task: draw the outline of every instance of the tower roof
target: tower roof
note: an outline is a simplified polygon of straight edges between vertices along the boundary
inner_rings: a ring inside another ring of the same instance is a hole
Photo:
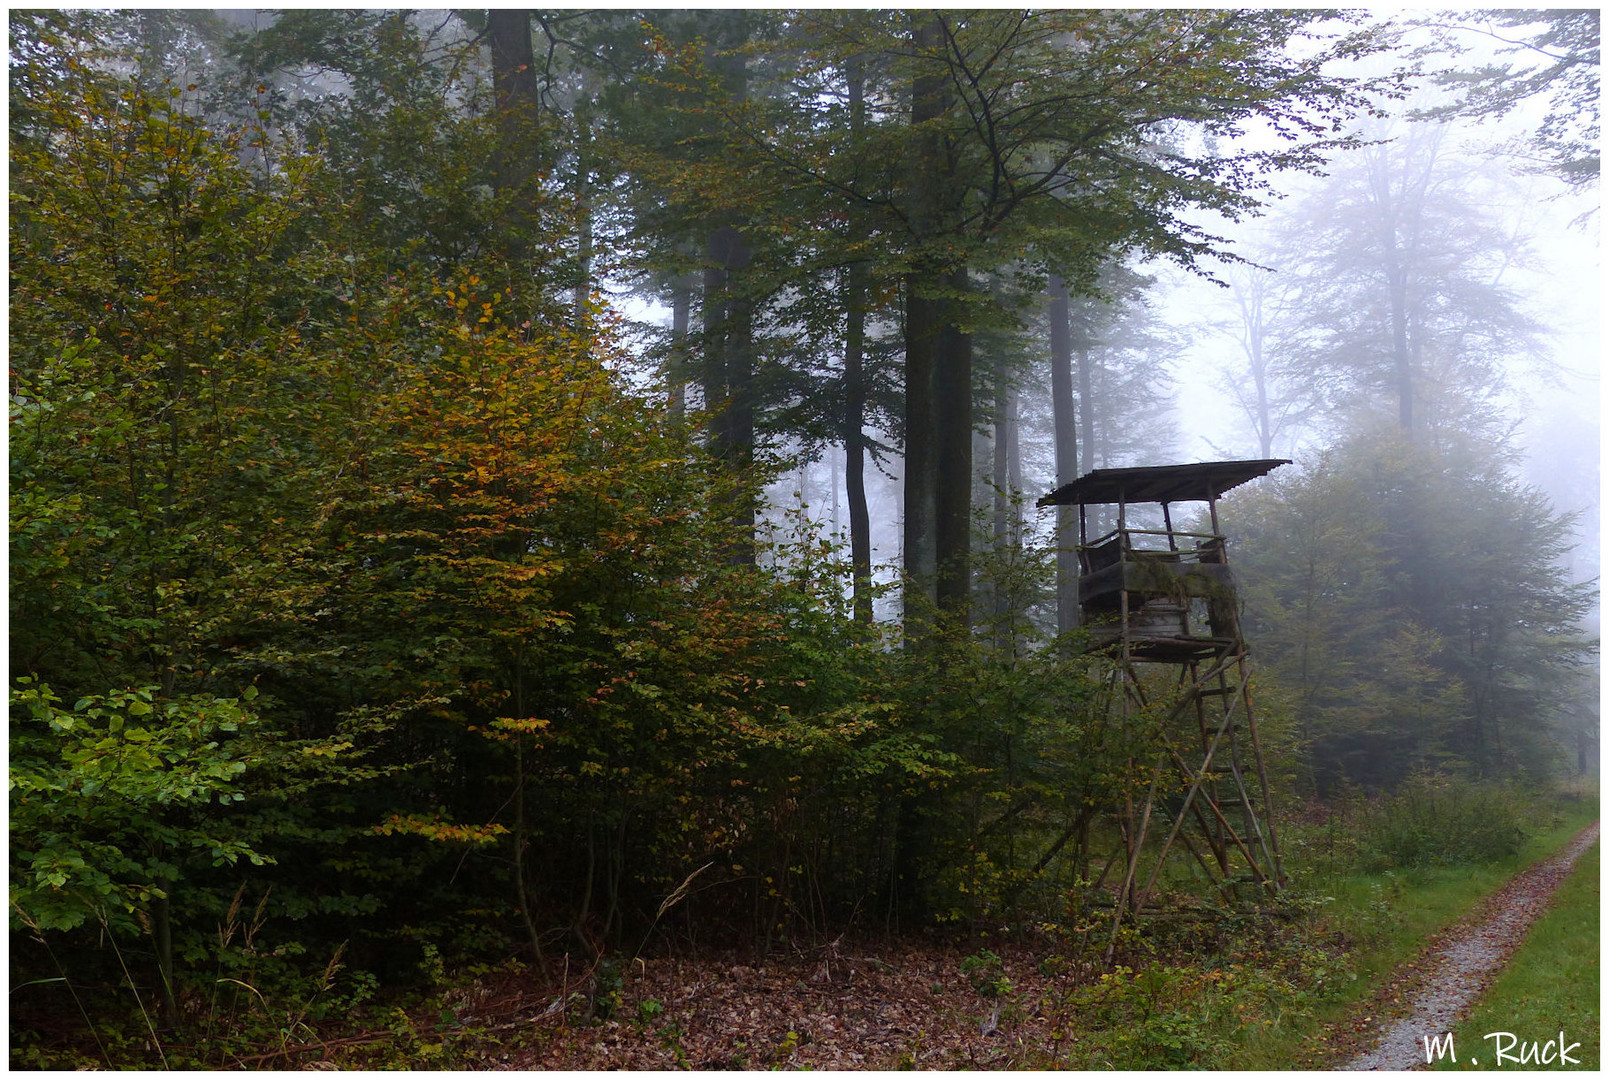
[[[1289,459],[1257,459],[1094,470],[1040,498],[1035,506],[1072,505],[1098,505],[1115,503],[1209,501],[1248,481],[1262,476],[1282,465],[1290,463]]]

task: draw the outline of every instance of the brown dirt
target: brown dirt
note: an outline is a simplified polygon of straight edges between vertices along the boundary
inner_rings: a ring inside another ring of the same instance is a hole
[[[1480,904],[1476,910],[1439,936],[1365,1005],[1362,1016],[1369,1022],[1361,1037],[1378,1036],[1374,1046],[1350,1060],[1347,1070],[1406,1070],[1425,1066],[1424,1038],[1448,1033],[1500,971],[1580,857],[1599,837],[1599,822],[1592,823],[1559,852],[1519,874]],[[1407,1000],[1408,1016],[1389,1020],[1393,1004]]]

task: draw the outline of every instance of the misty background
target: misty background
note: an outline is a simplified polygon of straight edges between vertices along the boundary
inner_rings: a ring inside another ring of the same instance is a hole
[[[1542,490],[1556,509],[1575,515],[1572,547],[1566,556],[1572,581],[1596,581],[1600,560],[1601,279],[1599,189],[1571,183],[1550,172],[1536,139],[1552,107],[1545,93],[1520,102],[1501,115],[1404,120],[1452,106],[1460,91],[1436,84],[1439,76],[1484,65],[1546,66],[1547,58],[1515,44],[1525,29],[1498,25],[1476,13],[1402,14],[1381,17],[1403,26],[1402,55],[1428,48],[1408,100],[1385,105],[1392,117],[1367,133],[1381,149],[1336,155],[1325,178],[1283,173],[1271,177],[1276,195],[1266,215],[1246,225],[1210,227],[1231,239],[1232,251],[1269,272],[1224,264],[1211,268],[1221,282],[1147,262],[1131,268],[1152,281],[1123,312],[1130,326],[1144,319],[1151,338],[1128,360],[1142,362],[1160,406],[1144,419],[1144,436],[1101,457],[1100,468],[1264,456],[1255,419],[1246,411],[1249,389],[1243,298],[1256,281],[1280,294],[1280,316],[1295,324],[1312,300],[1303,295],[1300,261],[1331,253],[1313,250],[1315,207],[1326,193],[1356,180],[1357,160],[1369,152],[1398,153],[1423,130],[1438,141],[1432,157],[1415,159],[1439,190],[1458,183],[1458,216],[1436,223],[1448,248],[1478,233],[1477,245],[1445,257],[1464,260],[1471,283],[1502,291],[1515,316],[1533,323],[1524,340],[1483,342],[1494,383],[1491,404],[1517,455],[1512,467],[1520,478]],[[841,450],[826,449],[767,488],[772,523],[802,503],[823,534],[838,535],[847,527]],[[1042,374],[1025,382],[1022,429],[1023,493],[1029,502],[1072,477],[1055,477],[1048,379]],[[874,553],[886,581],[896,576],[900,553],[898,460],[868,474]],[[1310,399],[1301,401],[1266,450],[1301,467],[1325,448],[1335,420]],[[670,310],[653,298],[616,287],[616,303],[645,321],[669,327]],[[1299,364],[1299,349],[1290,341],[1269,344],[1273,363]],[[984,435],[975,453],[980,483],[987,483],[992,439]],[[1050,511],[1030,512],[1031,528],[1048,543]],[[1031,348],[1048,357],[1048,335],[1042,325],[1030,329]],[[898,597],[880,600],[879,617],[897,617]],[[1596,635],[1599,615],[1595,604],[1586,626]]]

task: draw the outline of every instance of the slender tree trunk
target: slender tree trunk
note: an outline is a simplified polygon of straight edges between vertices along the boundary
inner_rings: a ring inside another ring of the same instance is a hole
[[[1088,318],[1082,311],[1075,320],[1070,320],[1070,330],[1076,330],[1074,346],[1077,363],[1079,434],[1078,442],[1082,449],[1081,459],[1075,464],[1075,475],[1087,473],[1100,466],[1102,460],[1097,449],[1095,372],[1094,367],[1096,362],[1091,345]],[[1099,508],[1092,508],[1090,512],[1097,534],[1102,527]],[[1086,307],[1090,300],[1080,307]]]
[[[933,379],[936,435],[935,518],[936,599],[940,610],[962,627],[968,624],[970,617],[973,457],[972,338],[959,327],[961,302],[946,298]],[[963,294],[970,288],[965,267],[950,272],[948,285],[953,294]]]
[[[677,276],[672,285],[672,325],[671,348],[666,367],[666,374],[670,412],[678,421],[685,415],[689,349],[688,348],[693,288],[693,278],[689,275]]]
[[[1017,393],[1006,365],[998,362],[995,367],[995,394],[992,475],[993,499],[993,542],[997,566],[1002,574],[1009,565],[1018,541],[1018,515],[1015,497],[1020,489],[1020,479],[1014,474],[1021,470],[1017,450]],[[1003,649],[1008,645],[1012,598],[1004,576],[997,576],[993,593],[993,614],[998,628],[997,645]]]
[[[525,782],[525,736],[519,733],[516,737],[516,784],[513,809],[514,820],[511,840],[513,847],[513,870],[515,879],[517,906],[533,952],[534,959],[540,970],[545,964],[545,958],[535,920],[529,892],[525,856],[529,841],[526,813]]]
[[[936,526],[935,495],[936,482],[934,376],[940,319],[937,301],[918,294],[925,284],[917,275],[909,275],[906,284],[906,328],[904,495],[904,564],[907,577],[905,611],[907,630],[924,627],[935,602],[936,558],[935,534]]]
[[[747,265],[751,255],[740,230],[728,225],[715,230],[709,238],[710,265],[704,273],[704,388],[706,408],[712,412],[712,453],[722,462],[736,486],[732,496],[735,501],[733,516],[737,533],[727,559],[733,565],[752,565],[755,561],[754,530],[756,510],[754,493],[749,489],[754,437],[752,378],[753,362],[752,331],[752,303],[734,284],[735,273]]]
[[[1009,376],[1005,365],[997,360],[993,366],[994,393],[991,484],[993,491],[992,512],[992,529],[993,545],[996,551],[1003,554],[1007,549],[1010,531],[1009,450],[1012,403],[1010,395]]]
[[[735,520],[741,534],[734,542],[731,560],[736,565],[753,565],[757,559],[754,535],[757,518],[757,499],[753,487],[754,420],[752,314],[752,304],[745,298],[738,298],[732,304],[727,360],[731,402],[731,422],[729,427],[731,459],[740,487],[737,497],[739,505]]]
[[[175,988],[171,922],[172,893],[176,884],[169,880],[161,880],[155,883],[166,895],[152,898],[150,910],[153,944],[156,957],[160,987],[160,1012],[164,1025],[175,1028],[180,1020]]]
[[[1048,284],[1047,301],[1050,330],[1051,370],[1056,487],[1078,478],[1076,416],[1074,412],[1070,304],[1065,282],[1057,275],[1052,275]],[[1056,567],[1057,627],[1059,633],[1067,633],[1078,625],[1077,509],[1071,506],[1057,507]]]
[[[871,592],[870,525],[865,485],[865,421],[866,391],[864,369],[864,343],[869,271],[865,263],[857,260],[848,268],[846,284],[845,401],[842,436],[845,456],[845,491],[849,509],[851,562],[854,619],[869,624],[874,620]],[[857,138],[864,126],[864,70],[860,56],[851,57],[847,65],[851,131]],[[850,211],[857,216],[852,228],[856,239],[863,238],[864,230],[856,210]]]
[[[1259,443],[1260,457],[1264,459],[1271,458],[1273,451],[1273,436],[1266,372],[1258,366],[1254,380],[1255,384],[1257,417],[1256,422]]]
[[[525,859],[529,838],[526,809],[526,736],[522,733],[515,733],[515,788],[513,794],[513,826],[511,840],[513,847],[513,869],[515,881],[517,906],[533,952],[533,957],[539,971],[545,967],[545,959],[529,893]],[[514,716],[521,717],[526,716],[523,689],[523,645],[517,645],[514,654]]]
[[[864,329],[867,287],[865,266],[858,264],[850,269],[848,290],[849,314],[845,364],[846,400],[843,438],[845,450],[845,489],[849,515],[854,618],[869,624],[873,618],[871,587],[871,545],[869,513],[865,483],[866,454],[864,427],[866,392],[863,368]]]
[[[729,394],[725,360],[727,289],[728,271],[721,266],[712,264],[705,267],[702,274],[701,317],[702,358],[699,367],[704,410],[710,414],[710,446],[712,453],[719,454],[729,441],[725,428],[728,422],[727,410]],[[711,250],[715,246],[711,239]]]
[[[1007,457],[1007,474],[1008,488],[1019,501],[1014,503],[1010,517],[1011,534],[1009,539],[1014,549],[1019,548],[1022,542],[1023,512],[1020,497],[1025,488],[1022,463],[1020,410],[1021,404],[1021,390],[1013,384],[1010,393],[1009,412],[1010,426],[1010,438]]]
[[[592,156],[592,135],[591,112],[594,95],[597,91],[595,74],[585,70],[582,77],[582,87],[575,111],[576,129],[576,163],[575,192],[577,223],[577,280],[573,296],[574,320],[578,331],[587,326],[592,282],[592,266],[594,255],[594,225],[591,182]]]
[[[1408,440],[1412,441],[1415,420],[1413,398],[1415,375],[1409,345],[1409,324],[1408,274],[1400,249],[1399,220],[1409,199],[1407,177],[1401,199],[1393,191],[1389,155],[1378,151],[1374,157],[1370,180],[1375,211],[1378,216],[1378,238],[1381,248],[1389,301],[1392,339],[1393,387],[1398,400],[1398,424]]]
[[[1259,279],[1243,286],[1237,284],[1236,290],[1241,308],[1244,334],[1243,345],[1253,382],[1254,398],[1251,413],[1259,444],[1260,456],[1265,459],[1272,457],[1273,437],[1268,365],[1265,349],[1266,330],[1264,320],[1264,307],[1266,299],[1266,284]]]
[[[829,451],[823,455],[828,459],[829,471],[828,483],[830,500],[830,515],[829,519],[831,532],[836,535],[842,531],[842,513],[840,489],[840,475],[841,463],[840,458]]]
[[[1262,344],[1260,333],[1254,345],[1257,355],[1255,360],[1256,368],[1255,387],[1260,458],[1267,459],[1273,456],[1273,433],[1267,373],[1265,362],[1261,356]]]
[[[1411,442],[1414,428],[1414,410],[1413,405],[1414,373],[1409,345],[1406,271],[1399,265],[1398,254],[1394,248],[1387,252],[1387,266],[1390,288],[1395,390],[1398,398],[1398,416],[1401,429]]]

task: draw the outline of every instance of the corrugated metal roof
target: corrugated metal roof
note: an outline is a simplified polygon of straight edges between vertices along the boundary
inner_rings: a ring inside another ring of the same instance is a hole
[[[1040,498],[1035,506],[1072,505],[1100,505],[1113,503],[1207,501],[1250,480],[1260,477],[1280,466],[1290,463],[1289,459],[1257,459],[1094,470]]]

